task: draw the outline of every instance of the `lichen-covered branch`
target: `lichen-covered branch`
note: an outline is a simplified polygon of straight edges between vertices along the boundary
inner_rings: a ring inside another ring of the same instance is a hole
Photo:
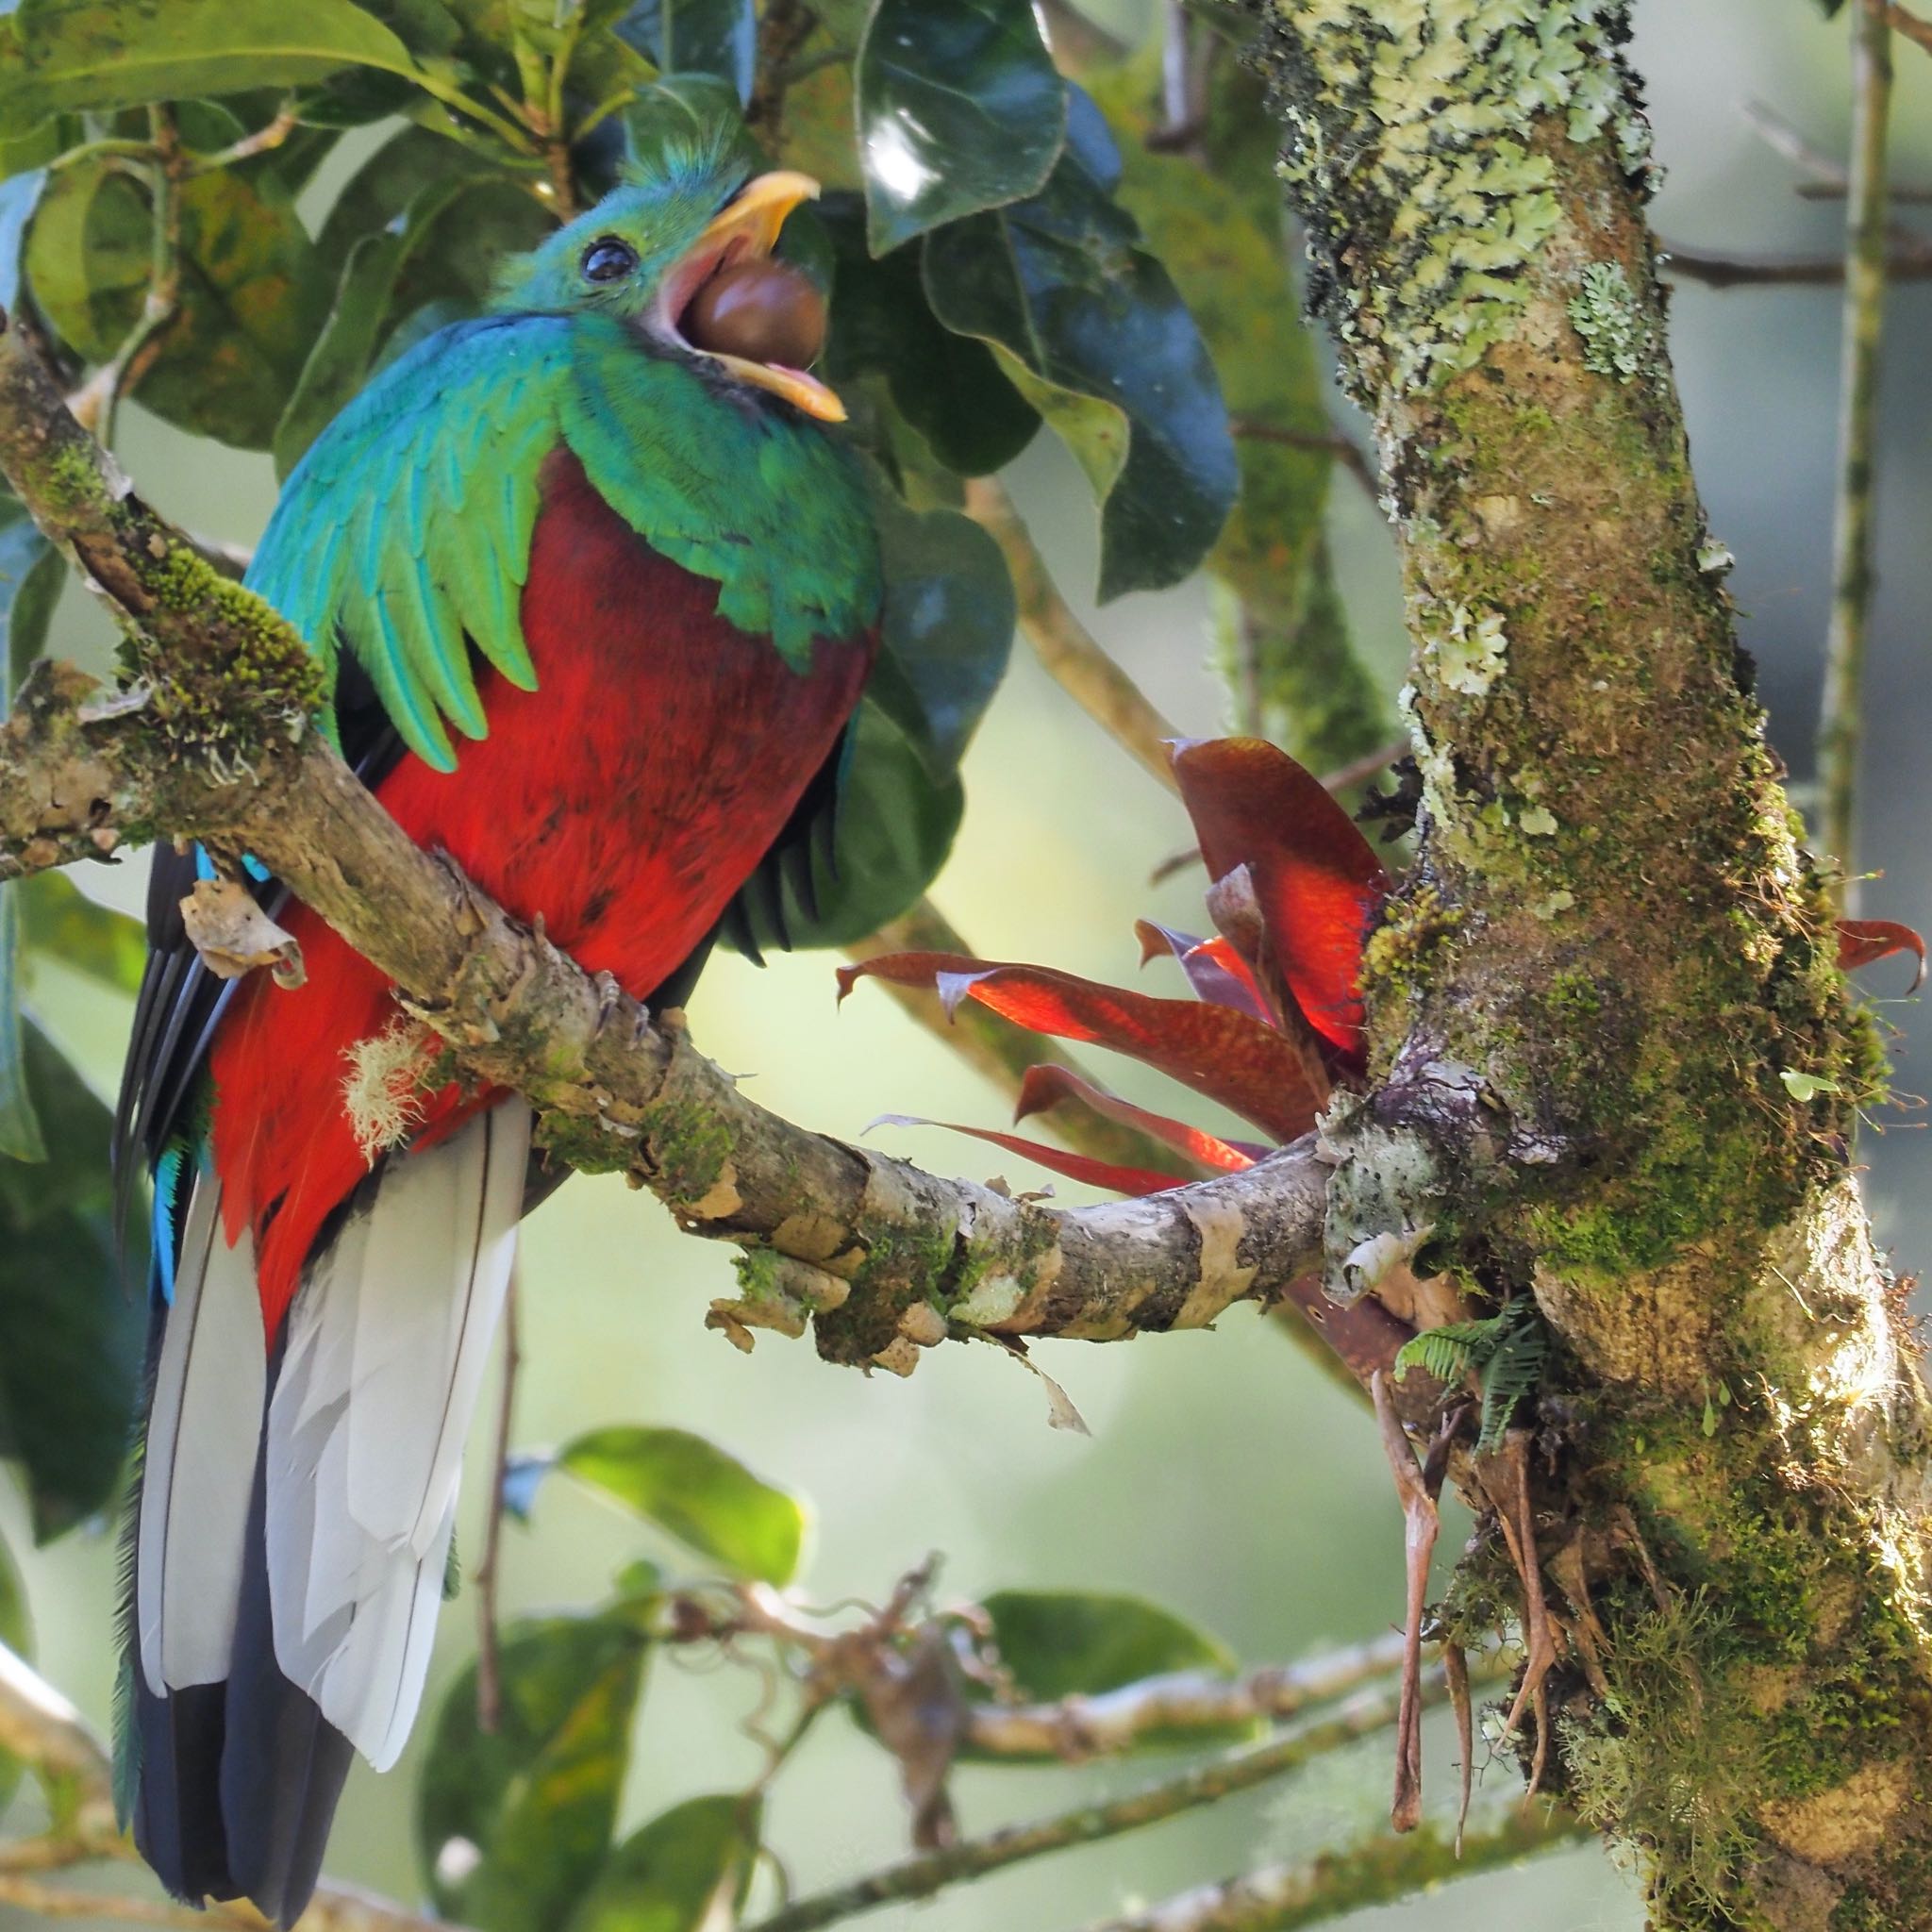
[[[1225,1881],[1191,1890],[1151,1907],[1107,1919],[1089,1927],[1087,1932],[1285,1932],[1405,1898],[1416,1890],[1514,1864],[1544,1852],[1561,1848],[1587,1835],[1586,1827],[1560,1811],[1541,1806],[1513,1808],[1461,1839],[1428,1827],[1408,1835],[1386,1835],[1298,1863],[1267,1865]]]
[[[1448,1600],[1451,1626],[1467,1632],[1538,1582],[1559,1657],[1544,1687],[1557,1729],[1522,1744],[1593,1824],[1644,1855],[1657,1926],[1914,1932],[1932,1924],[1932,1802],[1916,1769],[1930,1756],[1932,1414],[1846,1163],[1855,1108],[1880,1078],[1872,1034],[1832,964],[1830,898],[1779,791],[1723,583],[1730,557],[1705,525],[1668,361],[1655,245],[1643,219],[1648,138],[1623,55],[1629,21],[1618,0],[1566,0],[1530,11],[1506,0],[1256,0],[1291,197],[1306,223],[1345,381],[1374,420],[1402,558],[1414,652],[1407,706],[1424,789],[1421,860],[1367,948],[1373,1091],[1330,1115],[1329,1286],[1351,1293],[1364,1243],[1423,1241],[1485,1303],[1533,1301],[1548,1351],[1524,1422],[1540,1429],[1517,1564],[1492,1514]]]
[[[307,719],[320,693],[303,643],[264,604],[217,573],[142,502],[70,415],[16,332],[0,333],[0,468],[43,526],[98,582],[128,629],[139,683],[111,694],[69,673],[43,669],[0,732],[0,874],[96,856],[124,839],[183,835],[252,853],[395,982],[405,1008],[442,1035],[470,1076],[524,1091],[541,1111],[540,1140],[570,1165],[625,1173],[666,1200],[688,1229],[744,1244],[743,1297],[720,1312],[731,1333],[817,1319],[821,1351],[840,1360],[906,1366],[908,1351],[958,1329],[1112,1339],[1146,1329],[1205,1324],[1238,1299],[1282,1294],[1316,1250],[1325,1169],[1306,1144],[1242,1174],[1119,1206],[1058,1211],[815,1135],[759,1108],[696,1051],[675,1015],[652,1016],[485,898],[450,862],[412,845]]]

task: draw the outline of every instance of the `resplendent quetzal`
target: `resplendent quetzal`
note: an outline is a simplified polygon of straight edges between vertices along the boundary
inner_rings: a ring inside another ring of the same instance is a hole
[[[247,578],[329,661],[341,748],[401,824],[590,968],[654,1004],[675,1004],[742,891],[763,889],[826,827],[843,735],[874,656],[880,591],[875,533],[855,458],[825,429],[843,410],[805,369],[815,343],[758,359],[759,337],[756,281],[788,213],[817,188],[797,174],[751,174],[721,145],[675,151],[510,268],[491,314],[445,327],[393,362],[322,435],[289,478]],[[449,1556],[461,1452],[509,1274],[518,1219],[554,1179],[531,1163],[529,1109],[519,1097],[454,1083],[415,1099],[405,1140],[375,1149],[344,1090],[358,1044],[386,1039],[408,1059],[408,1024],[381,975],[270,881],[260,892],[304,950],[306,985],[214,979],[186,942],[178,908],[197,861],[159,853],[150,898],[151,955],[138,1007],[116,1136],[124,1174],[145,1160],[156,1182],[150,1391],[140,1496],[131,1527],[121,1790],[141,1849],[172,1891],[194,1901],[244,1895],[286,1925],[309,1898],[352,1749],[386,1769],[417,1714]],[[764,335],[798,342],[795,315]]]

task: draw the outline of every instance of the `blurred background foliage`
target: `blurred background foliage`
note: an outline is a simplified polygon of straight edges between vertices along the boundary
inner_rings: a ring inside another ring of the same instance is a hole
[[[1183,733],[1258,728],[1323,769],[1381,742],[1407,652],[1387,526],[1324,438],[1366,439],[1327,386],[1325,345],[1299,324],[1261,128],[1224,58],[1204,101],[1162,100],[1161,20],[1147,0],[1088,8],[1134,56],[1071,42],[1084,88],[1068,86],[1001,11],[883,0],[855,75],[819,52],[858,45],[867,9],[838,0],[792,47],[781,154],[834,190],[792,253],[836,287],[831,370],[877,463],[900,569],[899,672],[875,689],[843,877],[874,890],[824,904],[818,938],[855,940],[924,885],[978,951],[1123,979],[1137,915],[1198,925],[1199,874],[1148,874],[1188,838],[1180,809],[1019,649],[975,737],[1011,629],[988,540],[953,512],[960,475],[1000,471],[1074,609]],[[1211,1333],[1040,1351],[1092,1433],[1049,1432],[1041,1385],[991,1349],[933,1350],[909,1380],[841,1374],[774,1336],[741,1355],[701,1323],[731,1267],[612,1180],[575,1179],[526,1232],[512,1501],[497,1566],[502,1725],[477,1734],[474,1589],[445,1617],[427,1716],[395,1774],[353,1774],[330,1872],[491,1925],[622,1925],[625,1890],[740,1857],[748,1814],[716,1799],[758,1776],[758,1678],[643,1640],[662,1579],[727,1572],[797,1584],[807,1601],[885,1600],[901,1573],[939,1551],[938,1600],[989,1603],[1013,1667],[1044,1695],[1074,1684],[1027,1631],[1074,1629],[1077,1607],[1040,1592],[1124,1592],[1175,1618],[1104,1611],[1083,1669],[1286,1659],[1399,1620],[1401,1518],[1360,1412],[1247,1307]],[[362,35],[362,68],[291,75],[303,121],[279,145],[179,184],[179,332],[112,424],[121,457],[160,509],[208,539],[247,545],[299,451],[374,367],[486,292],[492,262],[548,225],[529,188],[546,165],[423,101],[469,71],[519,93],[507,0],[302,0],[311,32]],[[0,1145],[53,1160],[0,1167],[0,1630],[104,1726],[111,1699],[116,1442],[136,1322],[108,1287],[112,1213],[98,1158],[139,949],[92,906],[139,907],[140,858],[0,894],[0,977],[16,973],[25,1012],[20,1053],[1,1052]],[[1827,595],[1840,299],[1828,287],[1716,291],[1686,284],[1674,298],[1673,349],[1712,525],[1739,558],[1733,583],[1779,750],[1807,785]],[[1666,171],[1655,216],[1666,242],[1735,252],[1833,253],[1842,216],[1755,133],[1741,104],[1764,101],[1826,156],[1844,150],[1845,33],[1807,8],[1739,0],[1642,0],[1636,42]],[[1923,612],[1932,608],[1932,377],[1924,354],[1932,293],[1918,282],[1892,291],[1861,852],[1868,911],[1923,922],[1927,902]],[[996,1098],[946,1047],[871,991],[834,1011],[830,956],[720,957],[691,1003],[696,1037],[770,1107],[848,1137],[889,1110],[994,1121]],[[1180,1823],[955,1890],[915,1914],[931,1930],[1080,1924],[1127,1901],[1362,1835],[1383,1817],[1390,1756],[1381,1739]],[[126,352],[149,279],[149,192],[111,151],[151,134],[140,114],[103,130],[110,147],[23,190],[53,151],[0,142],[0,303],[13,305],[19,236],[38,307],[68,349],[95,364]],[[628,98],[633,144],[739,98],[769,138],[747,10],[688,0],[595,7],[571,83],[595,100]],[[842,1715],[820,1723],[764,1797],[761,1832],[804,1890],[870,1868],[906,1846],[897,1767]],[[1625,1878],[1588,1849],[1351,1921],[1364,1926],[1636,1928],[1642,1913]],[[11,609],[16,678],[34,649],[106,665],[107,625],[0,506],[0,605]],[[1146,1759],[1082,1767],[965,1763],[951,1796],[969,1832],[1142,1781]],[[1863,1146],[1876,1224],[1907,1267],[1932,1237],[1917,1122],[1908,1110],[1875,1120]],[[962,93],[892,59],[879,23],[946,13],[935,61],[998,132],[970,167],[940,166]],[[1896,177],[1932,187],[1932,64],[1901,48]],[[214,154],[272,120],[280,89],[181,112],[185,148]],[[0,63],[0,124],[76,100],[14,49]],[[617,1839],[625,1845],[588,1900],[558,1891],[559,1859]],[[933,133],[860,178],[853,117],[862,128]],[[993,1173],[985,1150],[878,1131],[931,1165]],[[747,910],[752,941],[813,924],[794,891]],[[1223,434],[1170,274],[1212,349],[1235,435]],[[0,1832],[34,1829],[40,1802],[0,1761]],[[222,0],[225,31],[280,22],[285,0]],[[578,158],[591,182],[622,154],[620,116]],[[1908,1093],[1917,1009],[1887,1006]],[[388,72],[375,16],[408,44],[417,80]],[[471,1481],[463,1547],[482,1551],[486,1483]],[[1091,325],[1037,329],[1043,289]],[[1433,1739],[1431,1805],[1449,1803],[1449,1740]],[[1113,1066],[1122,1091],[1158,1104],[1158,1079]],[[490,1849],[482,1866],[439,1855],[468,1839]],[[1001,1157],[1016,1188],[1043,1177]]]

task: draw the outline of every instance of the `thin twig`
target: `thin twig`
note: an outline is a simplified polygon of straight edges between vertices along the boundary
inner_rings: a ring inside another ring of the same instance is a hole
[[[802,0],[768,0],[758,25],[754,88],[744,114],[749,128],[775,146],[782,121],[786,92],[795,75],[792,71],[799,55],[820,24],[817,9]]]
[[[1840,866],[1836,891],[1840,913],[1857,911],[1856,816],[1863,672],[1872,590],[1877,414],[1887,278],[1887,145],[1891,91],[1890,32],[1882,0],[1857,0],[1853,9],[1853,148],[1849,199],[1840,375],[1840,472],[1834,526],[1833,591],[1817,753],[1821,790],[1820,843]]]
[[[1590,1829],[1568,1814],[1546,1809],[1540,1814],[1514,1807],[1459,1843],[1431,1828],[1406,1836],[1379,1836],[1344,1850],[1325,1852],[1301,1864],[1266,1866],[1223,1882],[1191,1890],[1155,1906],[1096,1923],[1087,1932],[1285,1932],[1398,1900],[1426,1886],[1510,1865],[1538,1853],[1569,1845],[1591,1836]]]
[[[1932,52],[1932,23],[1901,5],[1891,4],[1883,8],[1883,24],[1926,51]]]
[[[498,1609],[498,1594],[506,1484],[511,1452],[516,1385],[522,1361],[519,1335],[518,1275],[514,1263],[504,1305],[503,1324],[504,1341],[496,1431],[493,1448],[484,1552],[475,1574],[478,1624],[476,1695],[477,1724],[481,1734],[494,1736],[500,1725],[502,1703]]]
[[[179,307],[181,277],[181,187],[189,168],[171,106],[158,105],[149,109],[153,162],[142,169],[151,198],[151,255],[149,277],[141,315],[109,361],[95,373],[69,403],[77,420],[105,443],[111,443],[119,400],[137,386],[158,354],[160,334],[174,319]]]
[[[1277,1739],[1212,1760],[1177,1777],[1106,1803],[1088,1806],[1029,1824],[1014,1826],[903,1861],[793,1903],[749,1928],[747,1932],[807,1932],[885,1904],[925,1898],[956,1883],[1059,1850],[1101,1840],[1174,1816],[1296,1770],[1315,1758],[1393,1724],[1399,1700],[1385,1689],[1358,1694],[1331,1716],[1302,1724]],[[1429,1684],[1435,1699],[1444,1694],[1440,1674]]]
[[[1339,459],[1366,493],[1371,503],[1379,503],[1381,487],[1374,463],[1357,443],[1340,429],[1303,430],[1245,417],[1231,417],[1228,426],[1237,439],[1269,442],[1327,453]]]
[[[1180,734],[1100,645],[1064,600],[1005,488],[995,478],[984,477],[966,482],[964,508],[996,540],[1008,566],[1018,600],[1020,625],[1046,670],[1097,723],[1169,790],[1176,789],[1165,744]]]
[[[300,124],[293,107],[286,104],[269,123],[256,131],[217,151],[192,154],[186,158],[186,171],[191,176],[231,167],[281,146]]]
[[[1792,288],[1829,288],[1845,279],[1845,263],[1841,256],[1712,255],[1696,248],[1679,248],[1667,244],[1657,258],[1657,268],[1665,275],[1702,284],[1708,289]],[[1896,282],[1932,281],[1932,242],[1916,242],[1909,248],[1896,245],[1879,255],[1888,279]]]

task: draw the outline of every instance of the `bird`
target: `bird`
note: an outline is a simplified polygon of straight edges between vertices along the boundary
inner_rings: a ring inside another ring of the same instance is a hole
[[[824,337],[824,303],[774,251],[786,218],[819,191],[803,174],[758,170],[722,139],[670,147],[503,272],[492,302],[401,353],[330,423],[288,476],[244,580],[310,641],[333,690],[322,726],[404,830],[592,971],[657,1008],[681,1004],[713,941],[810,886],[825,858],[854,714],[877,648],[883,590],[869,490],[835,393],[808,369]],[[460,1454],[510,1276],[519,1219],[560,1179],[532,1149],[532,1110],[514,1093],[453,1078],[381,974],[243,854],[227,864],[300,947],[304,984],[217,977],[188,940],[180,903],[217,858],[161,847],[150,880],[148,956],[116,1115],[115,1156],[130,1206],[143,1170],[153,1189],[145,1416],[125,1539],[117,1793],[141,1852],[170,1892],[192,1903],[244,1897],[286,1928],[309,1900],[352,1755],[387,1770],[416,1717],[451,1556]]]

